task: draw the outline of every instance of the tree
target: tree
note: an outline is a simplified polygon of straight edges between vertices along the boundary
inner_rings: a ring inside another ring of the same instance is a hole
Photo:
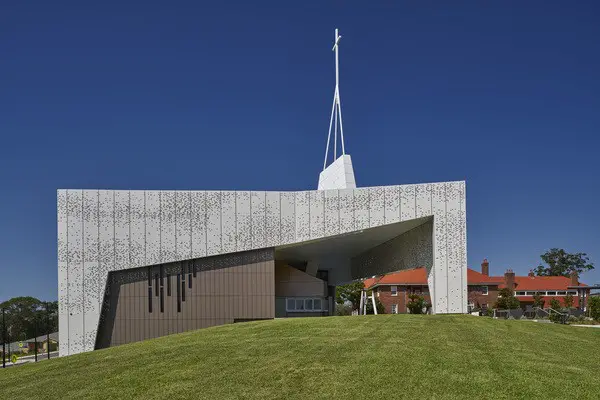
[[[533,296],[533,306],[535,307],[544,308],[544,304],[545,302],[540,292],[536,292]]]
[[[574,299],[573,295],[570,293],[568,293],[564,298],[564,304],[566,308],[571,308],[573,307]]]
[[[504,288],[499,291],[499,295],[494,308],[501,309],[510,310],[520,308],[520,303],[518,299],[514,295],[513,291],[508,288]]]
[[[596,319],[594,320],[600,321],[600,296],[590,296],[588,302],[588,307],[590,311],[590,314],[591,318]]]
[[[482,293],[480,290],[472,290],[469,286],[468,299],[469,304],[474,304],[474,308],[470,311],[479,310],[481,307],[479,300]]]
[[[550,300],[550,308],[551,308],[558,311],[559,309],[560,311],[561,307],[559,300],[553,297]]]
[[[11,341],[24,340],[39,336],[46,333],[58,331],[58,302],[53,302],[45,303],[34,297],[15,297],[0,304],[0,309],[4,308],[7,330],[7,332]],[[49,312],[45,311],[47,303]]]
[[[336,287],[336,304],[343,304],[346,302],[350,302],[353,309],[358,309],[360,306],[360,296],[364,286],[363,282],[357,281],[345,285],[341,285]]]
[[[562,276],[569,277],[572,273],[576,273],[579,276],[584,272],[594,269],[594,265],[589,260],[589,258],[586,253],[568,253],[563,249],[553,248],[540,256],[547,266],[540,264],[535,271],[538,276]]]

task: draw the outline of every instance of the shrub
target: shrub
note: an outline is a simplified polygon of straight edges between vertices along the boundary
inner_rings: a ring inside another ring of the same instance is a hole
[[[382,314],[385,312],[385,308],[378,298],[376,296],[375,301],[376,305],[378,314]],[[374,314],[371,296],[369,295],[366,309],[367,314]]]
[[[556,313],[552,312],[549,316],[550,321],[554,322],[555,323],[561,323],[562,321],[562,316]]]
[[[553,310],[559,311],[561,308],[560,301],[553,297],[550,301],[550,308],[555,309]]]
[[[514,295],[513,291],[507,288],[505,288],[500,290],[498,298],[495,305],[495,308],[503,310],[510,310],[520,308],[520,302]]]
[[[410,300],[407,304],[407,308],[408,308],[411,314],[422,314],[423,312],[423,308],[427,308],[427,303],[426,303],[424,298],[425,297],[414,294],[412,294],[408,296]]]
[[[347,303],[343,304],[340,304],[336,303],[336,305],[335,314],[339,316],[348,316],[352,314],[352,305]]]
[[[590,310],[590,316],[595,320],[600,321],[600,296],[590,296],[588,302],[588,306]]]

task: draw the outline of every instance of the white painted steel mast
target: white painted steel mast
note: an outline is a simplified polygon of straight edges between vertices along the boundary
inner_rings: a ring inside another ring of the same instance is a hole
[[[325,171],[327,164],[328,152],[330,144],[330,140],[333,126],[334,140],[334,162],[337,158],[337,150],[338,122],[339,120],[339,127],[342,151],[342,155],[345,155],[345,150],[342,119],[341,104],[339,90],[339,44],[342,36],[340,36],[337,27],[335,30],[335,41],[332,49],[335,53],[335,75],[336,81],[332,108],[329,127],[325,157],[323,169]]]
[[[341,37],[337,29],[335,29],[335,41],[332,49],[335,53],[335,77],[336,81],[335,85],[333,103],[331,112],[328,136],[323,169],[319,175],[318,190],[347,189],[357,188],[351,159],[350,155],[345,153],[345,149],[342,118],[339,83],[339,45]],[[333,144],[333,161],[327,165],[332,133],[334,137]],[[338,145],[338,123],[341,143],[341,154],[339,158],[337,157]]]

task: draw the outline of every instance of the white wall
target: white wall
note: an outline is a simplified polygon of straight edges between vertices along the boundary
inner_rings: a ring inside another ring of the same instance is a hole
[[[97,190],[57,190],[60,355],[73,354],[93,349],[104,288],[109,271],[305,241],[427,216],[434,216],[433,237],[434,264],[429,275],[434,313],[466,313],[466,202],[465,181],[440,183],[332,190],[292,192],[222,191],[119,191]]]

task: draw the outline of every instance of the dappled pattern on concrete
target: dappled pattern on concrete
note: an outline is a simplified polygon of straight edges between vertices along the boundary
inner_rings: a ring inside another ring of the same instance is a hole
[[[59,190],[57,194],[60,352],[64,355],[93,350],[108,272],[247,250],[285,245],[324,238],[425,217],[433,217],[432,235],[433,265],[429,266],[429,287],[435,298],[433,308],[436,313],[466,312],[466,204],[465,181],[453,182],[332,190],[286,192],[240,191],[122,191],[100,190]]]
[[[353,258],[351,262],[352,276],[359,277],[363,277],[371,275],[381,275],[398,270],[414,268],[415,266],[426,267],[427,271],[432,271],[433,261],[433,239],[432,235],[433,221],[430,220],[382,244],[368,250]]]

